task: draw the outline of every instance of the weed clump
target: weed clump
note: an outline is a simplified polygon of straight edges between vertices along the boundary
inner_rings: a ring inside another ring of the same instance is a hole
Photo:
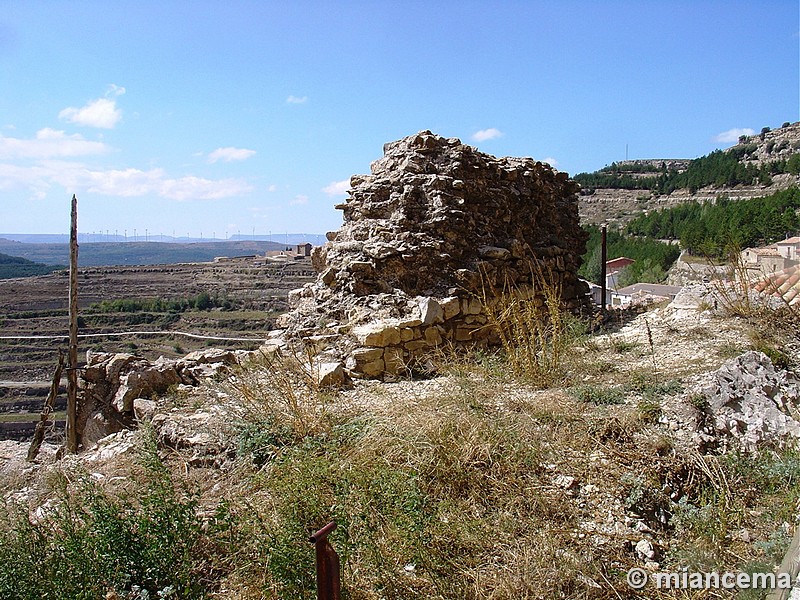
[[[586,327],[563,306],[562,286],[552,272],[531,268],[531,288],[521,288],[507,284],[501,289],[497,289],[485,277],[482,290],[482,300],[488,321],[488,325],[496,335],[503,349],[507,365],[515,376],[543,389],[565,380],[567,370],[567,359]]]
[[[41,598],[92,600],[103,598],[204,598],[209,583],[203,574],[210,572],[213,561],[202,546],[202,522],[197,512],[197,497],[191,490],[176,488],[171,475],[158,455],[152,431],[145,429],[139,456],[140,473],[139,484],[128,490],[114,491],[104,489],[83,473],[58,476],[50,509],[36,519],[29,518],[27,508],[12,506],[0,516],[0,528],[4,533],[0,538],[0,595],[4,598],[35,599]]]

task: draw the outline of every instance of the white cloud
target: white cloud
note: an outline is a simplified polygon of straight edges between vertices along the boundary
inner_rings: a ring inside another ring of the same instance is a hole
[[[488,128],[476,132],[471,136],[473,140],[479,142],[494,139],[503,136],[503,133],[499,130],[495,128]]]
[[[714,141],[722,143],[726,143],[737,142],[740,136],[745,135],[749,136],[755,134],[754,130],[750,128],[734,128],[720,133],[713,138]]]
[[[270,184],[267,189],[268,192],[272,193],[277,191],[278,187],[276,184]]]
[[[350,188],[350,179],[345,180],[332,182],[321,190],[329,196],[334,196],[343,195],[347,193]]]
[[[543,159],[540,161],[547,164],[554,168],[557,168],[559,163],[557,162],[559,161],[554,158],[550,157],[547,157]]]
[[[220,147],[211,152],[208,156],[207,161],[210,163],[215,163],[221,160],[225,162],[240,161],[245,160],[256,154],[254,150],[229,147]]]
[[[252,186],[241,180],[233,179],[212,180],[193,176],[186,176],[178,178],[168,178],[162,169],[152,169],[147,171],[131,168],[123,170],[93,171],[85,171],[81,177],[83,185],[89,192],[113,196],[130,197],[148,195],[156,195],[164,198],[181,201],[194,200],[214,200],[242,195],[252,191]]]
[[[109,129],[111,129],[120,121],[122,114],[121,110],[116,107],[116,101],[108,98],[100,98],[95,100],[91,101],[81,108],[69,107],[62,110],[59,114],[59,118],[75,124],[91,127]]]
[[[126,92],[126,88],[122,86],[118,86],[114,84],[109,84],[108,88],[105,95],[107,97],[114,97],[124,95]]]
[[[43,197],[43,193],[54,184],[60,185],[72,193],[87,192],[120,197],[134,197],[150,195],[178,201],[193,200],[213,200],[244,195],[252,191],[252,186],[242,179],[229,179],[213,180],[192,176],[169,178],[162,169],[153,169],[146,171],[134,168],[103,170],[93,170],[80,163],[53,160],[26,167],[0,163],[0,188],[19,186],[28,188],[38,197]]]
[[[232,179],[212,180],[191,176],[187,176],[177,179],[166,179],[161,182],[157,194],[166,198],[177,200],[215,200],[243,195],[252,191],[253,187],[241,179]]]
[[[85,140],[80,134],[67,135],[64,131],[44,128],[37,132],[34,139],[26,139],[0,136],[0,158],[6,159],[13,158],[17,159],[22,158],[42,159],[64,157],[71,157],[102,154],[107,152],[111,149],[105,144],[101,142]]]
[[[48,177],[48,170],[42,166],[32,167],[23,167],[15,165],[0,163],[0,189],[5,190],[10,190],[16,187],[21,187],[29,189],[34,198],[40,199],[44,199],[52,183]]]
[[[307,102],[309,97],[305,96],[300,97],[292,95],[289,95],[286,100],[286,103],[291,104],[303,104]]]
[[[90,192],[100,194],[127,197],[140,196],[156,192],[164,178],[164,172],[160,169],[153,169],[149,171],[143,171],[133,168],[121,170],[95,171],[86,170],[80,174],[76,183]]]
[[[290,206],[303,205],[307,204],[309,199],[308,196],[304,195],[296,195],[289,203]]]

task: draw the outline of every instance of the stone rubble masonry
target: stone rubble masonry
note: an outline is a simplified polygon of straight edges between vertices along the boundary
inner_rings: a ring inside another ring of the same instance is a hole
[[[81,373],[81,383],[83,398],[77,421],[81,440],[84,448],[88,448],[105,436],[134,426],[137,420],[147,417],[153,411],[148,401],[151,397],[163,394],[174,386],[195,386],[203,381],[225,372],[249,353],[217,349],[208,349],[191,353],[180,359],[172,360],[162,357],[154,362],[126,353],[87,353],[87,364]]]
[[[287,338],[307,338],[321,333],[341,335],[341,342],[329,345],[320,361],[342,360],[351,375],[370,377],[401,374],[419,358],[442,344],[490,344],[498,341],[488,326],[481,299],[503,289],[529,290],[539,274],[562,291],[564,306],[575,311],[589,308],[585,286],[578,281],[577,270],[587,239],[578,222],[578,185],[565,174],[530,158],[495,158],[457,140],[425,131],[385,145],[383,157],[372,163],[370,175],[353,175],[348,199],[336,207],[343,211],[343,225],[338,231],[327,234],[328,242],[313,252],[312,261],[320,274],[317,281],[289,294],[292,310],[280,320]]]

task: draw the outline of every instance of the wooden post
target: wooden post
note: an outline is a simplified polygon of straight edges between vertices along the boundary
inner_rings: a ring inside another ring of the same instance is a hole
[[[69,343],[67,384],[66,450],[70,453],[77,453],[79,442],[77,428],[77,348],[78,324],[77,280],[78,258],[77,227],[77,197],[73,195],[71,205],[70,254],[69,303]]]
[[[57,397],[64,363],[64,355],[62,350],[59,350],[59,358],[57,366],[54,373],[49,393],[42,411],[39,421],[36,426],[32,442],[27,455],[27,460],[32,461],[36,458],[44,438],[45,428],[52,412],[56,397]]]

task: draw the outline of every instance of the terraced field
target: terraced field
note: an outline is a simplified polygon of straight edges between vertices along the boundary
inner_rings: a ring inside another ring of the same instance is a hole
[[[203,263],[143,266],[90,267],[79,270],[79,360],[83,359],[87,350],[137,353],[152,360],[160,356],[177,357],[202,347],[255,348],[273,327],[275,318],[286,309],[288,292],[314,279],[315,275],[308,258],[277,262],[258,257],[244,257]],[[24,439],[31,434],[47,393],[60,350],[67,351],[68,313],[68,277],[65,271],[44,276],[0,281],[0,437]],[[198,309],[120,312],[112,302],[116,300],[151,300],[190,301],[206,294],[215,307],[208,310]],[[57,404],[57,420],[63,407]],[[102,310],[98,305],[104,300],[107,304]]]

